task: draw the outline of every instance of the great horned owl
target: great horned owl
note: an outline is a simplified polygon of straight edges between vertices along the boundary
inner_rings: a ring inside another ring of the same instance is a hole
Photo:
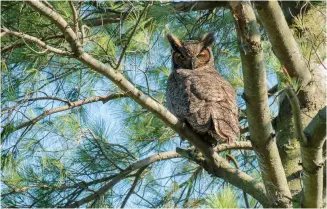
[[[224,142],[231,143],[239,137],[238,110],[234,88],[218,73],[214,66],[214,57],[211,49],[214,41],[214,36],[212,32],[203,36],[202,40],[191,40],[181,41],[172,34],[166,35],[172,47],[172,58],[173,68],[168,80],[166,93],[167,107],[178,119],[189,124],[195,131],[204,136],[205,140],[212,145]]]

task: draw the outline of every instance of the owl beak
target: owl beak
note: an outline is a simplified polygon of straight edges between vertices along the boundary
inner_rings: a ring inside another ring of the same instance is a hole
[[[196,58],[192,58],[191,62],[191,66],[192,70],[194,70],[196,66]]]

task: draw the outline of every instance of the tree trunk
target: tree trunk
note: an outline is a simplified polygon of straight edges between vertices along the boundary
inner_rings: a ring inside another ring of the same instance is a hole
[[[292,109],[288,99],[283,94],[280,99],[280,110],[276,122],[277,143],[284,168],[293,197],[294,207],[300,206],[301,198],[300,192],[302,189],[301,181],[302,165],[301,167],[302,162],[300,146],[300,143],[296,135],[294,127],[294,121],[292,115]],[[304,89],[299,92],[298,96],[300,103],[302,123],[305,128],[318,112],[321,109],[326,106],[326,87],[327,71],[320,66],[312,71],[312,80]]]

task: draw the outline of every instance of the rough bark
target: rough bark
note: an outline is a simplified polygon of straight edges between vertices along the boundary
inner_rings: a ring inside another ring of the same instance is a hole
[[[266,1],[264,2],[256,2],[255,5],[261,21],[263,24],[266,30],[274,52],[283,66],[285,67],[289,75],[293,78],[299,79],[303,88],[309,83],[311,79],[311,75],[299,48],[294,38],[290,29],[287,24],[286,20],[282,11],[277,1]]]
[[[301,145],[301,149],[303,172],[303,183],[304,187],[303,196],[302,207],[309,208],[322,208],[323,204],[323,187],[324,183],[323,178],[323,166],[325,162],[323,158],[323,145],[326,139],[326,107],[322,108],[304,130],[308,139],[307,145]]]
[[[264,181],[271,207],[292,207],[291,194],[287,184],[285,173],[281,161],[277,147],[276,141],[272,127],[266,86],[266,75],[264,67],[264,59],[260,39],[260,34],[254,12],[249,2],[230,2],[237,31],[243,71],[244,89],[244,95],[246,102],[246,109],[249,126],[250,134],[254,150],[256,151],[258,158],[262,176]]]

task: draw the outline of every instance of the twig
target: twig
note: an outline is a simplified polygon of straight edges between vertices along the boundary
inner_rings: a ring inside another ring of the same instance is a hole
[[[135,25],[132,32],[131,33],[131,34],[121,54],[117,64],[115,68],[117,70],[119,67],[125,54],[130,42],[131,42],[132,37],[133,37],[135,32],[142,17],[148,7],[148,4],[143,10],[135,24]]]
[[[69,1],[69,4],[72,10],[73,18],[74,26],[74,30],[77,35],[79,34],[79,29],[78,18],[78,14],[76,9],[75,6],[74,6],[72,1]]]
[[[147,167],[146,165],[145,167],[141,168],[137,171],[136,176],[132,185],[128,193],[124,199],[122,204],[120,208],[124,208],[127,202],[130,197],[134,192],[134,190],[141,176],[141,175],[143,172]]]
[[[226,154],[226,157],[233,162],[234,166],[238,169],[240,169],[238,164],[236,160],[232,155]],[[246,192],[243,191],[243,195],[246,206],[246,208],[250,208],[249,202],[247,196]]]
[[[98,146],[101,152],[104,156],[112,165],[118,169],[118,170],[123,171],[123,169],[121,168],[108,157],[106,152],[103,149],[101,145],[98,140],[98,137],[88,128],[89,133],[90,133]]]

